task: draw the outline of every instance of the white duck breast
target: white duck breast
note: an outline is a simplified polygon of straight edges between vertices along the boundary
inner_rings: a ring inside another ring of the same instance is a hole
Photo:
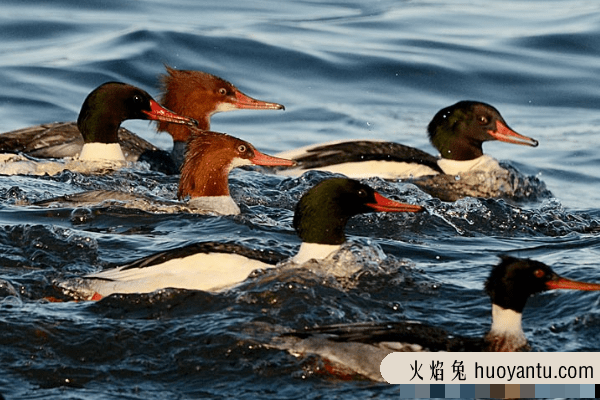
[[[331,245],[316,243],[309,243],[303,242],[297,254],[293,257],[292,261],[297,264],[303,264],[312,259],[318,260],[327,258],[330,255],[340,250],[341,245]]]
[[[85,143],[83,146],[78,159],[82,161],[89,161],[104,160],[125,162],[126,160],[120,145],[119,143]]]
[[[527,345],[527,341],[522,328],[522,313],[509,309],[505,309],[502,307],[492,303],[492,325],[488,334],[492,337],[502,337],[513,343],[515,347],[523,347]]]
[[[438,164],[445,174],[452,175],[460,175],[468,172],[475,171],[489,173],[501,172],[502,171],[506,172],[505,168],[502,168],[497,160],[488,155],[484,155],[472,160],[463,160],[465,161],[458,160],[442,159],[438,160]]]
[[[187,202],[187,206],[202,213],[213,213],[221,215],[237,215],[241,212],[239,207],[232,198],[231,196],[207,196],[203,197],[198,197],[192,198]]]

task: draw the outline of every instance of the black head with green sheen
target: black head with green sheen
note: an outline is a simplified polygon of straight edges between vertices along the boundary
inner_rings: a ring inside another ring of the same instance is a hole
[[[118,143],[118,128],[123,121],[131,119],[152,120],[157,120],[189,125],[193,126],[197,125],[196,121],[190,118],[180,116],[162,107],[146,92],[134,86],[118,82],[107,82],[98,87],[88,95],[83,104],[77,121],[78,127],[83,136],[86,143],[96,142],[103,143]]]
[[[321,182],[305,193],[297,204],[293,221],[293,225],[298,235],[304,242],[324,244],[342,244],[345,240],[344,228],[351,217],[359,214],[377,211],[388,212],[419,212],[424,210],[422,206],[404,204],[385,198],[370,187],[352,179],[344,178],[331,178]]]
[[[527,299],[534,294],[553,289],[566,289],[588,291],[600,291],[600,284],[576,281],[561,277],[557,274],[547,265],[538,261],[507,256],[501,256],[502,261],[493,268],[485,284],[486,293],[490,296],[493,304],[521,313],[525,306]]]
[[[486,141],[497,140],[511,143],[536,147],[539,143],[531,138],[519,134],[511,129],[504,120],[497,109],[488,104],[472,101],[461,101],[451,106],[440,110],[434,117],[428,127],[430,141],[440,152],[442,158],[454,160],[470,160],[483,156],[482,144]]]

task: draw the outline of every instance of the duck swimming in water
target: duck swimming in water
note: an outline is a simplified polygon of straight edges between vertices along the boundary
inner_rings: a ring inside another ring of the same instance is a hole
[[[340,141],[303,147],[295,150],[280,152],[277,156],[291,159],[297,162],[297,168],[275,171],[279,174],[290,176],[297,176],[308,170],[319,170],[342,174],[355,179],[377,177],[394,180],[398,179],[409,180],[426,191],[445,200],[454,200],[466,196],[494,197],[513,191],[507,170],[500,166],[497,160],[483,153],[483,142],[496,140],[516,144],[536,147],[539,143],[534,139],[521,135],[510,128],[497,109],[488,104],[474,101],[462,101],[436,112],[428,127],[429,139],[441,155],[437,157],[415,148],[392,142],[364,140]]]
[[[155,120],[195,127],[198,122],[190,118],[181,116],[161,106],[146,92],[134,86],[119,82],[107,82],[94,89],[84,100],[77,122],[77,127],[83,139],[82,147],[78,147],[77,157],[72,164],[42,160],[38,162],[27,158],[21,158],[10,155],[0,167],[0,173],[9,174],[52,174],[68,169],[86,172],[88,166],[81,163],[122,163],[126,161],[120,144],[118,140],[118,131],[122,122],[130,119]],[[62,143],[61,148],[69,147],[70,143]],[[0,141],[7,138],[0,134]]]
[[[289,257],[269,251],[256,250],[233,243],[202,242],[157,253],[129,263],[75,279],[56,283],[66,293],[78,299],[97,300],[115,293],[147,293],[166,288],[214,291],[226,290],[244,281],[252,271],[259,269],[271,269]],[[301,265],[311,259],[321,260],[338,251],[346,241],[344,229],[351,216],[375,211],[382,212],[420,212],[424,210],[422,206],[405,204],[386,198],[368,186],[347,178],[331,178],[319,183],[305,193],[296,206],[293,225],[302,242],[297,254],[289,261]]]
[[[166,73],[159,77],[163,94],[159,102],[166,108],[173,107],[180,109],[179,114],[196,119],[198,129],[210,131],[210,119],[215,113],[245,109],[286,109],[283,105],[255,99],[246,95],[231,83],[214,75],[200,71],[178,70],[166,66]],[[76,122],[60,122],[38,125],[0,134],[0,152],[9,153],[20,153],[38,158],[55,158],[76,157],[81,153],[85,140]],[[174,145],[171,153],[167,153],[125,128],[118,128],[118,142],[127,161],[144,161],[150,163],[151,169],[177,175],[184,158],[185,144],[192,134],[186,127],[180,128],[178,124],[165,120],[157,126],[157,131],[165,131],[172,136]]]
[[[384,381],[380,371],[381,362],[391,352],[422,351],[465,351],[469,352],[488,351],[508,352],[515,351],[528,351],[529,347],[521,323],[522,313],[528,298],[535,294],[554,289],[567,289],[585,291],[600,291],[600,284],[575,281],[559,276],[547,265],[537,261],[504,256],[499,264],[493,267],[485,285],[485,291],[491,300],[492,322],[489,332],[483,337],[462,337],[450,334],[440,328],[414,322],[395,322],[344,324],[311,328],[287,333],[274,339],[267,347],[285,350],[296,356],[318,355],[333,365],[332,370],[345,375],[360,375],[376,381]]]

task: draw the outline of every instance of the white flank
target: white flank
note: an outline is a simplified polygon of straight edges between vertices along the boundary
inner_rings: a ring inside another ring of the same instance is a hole
[[[303,264],[312,259],[319,260],[325,259],[330,255],[338,251],[341,247],[341,245],[329,245],[313,243],[307,243],[303,242],[298,252],[292,259],[292,261],[298,264]]]
[[[122,151],[120,144],[116,143],[86,143],[83,147],[80,154],[78,159],[81,161],[95,161],[100,160],[117,161],[121,161],[125,162],[126,160]]]
[[[397,179],[416,178],[424,176],[437,175],[438,172],[424,165],[416,163],[410,163],[390,161],[366,161],[362,162],[353,162],[345,163],[323,167],[311,168],[311,170],[316,170],[346,175],[351,178],[360,179],[375,177],[379,177],[385,179]],[[445,174],[452,175],[456,175],[472,171],[495,172],[503,169],[495,159],[488,155],[484,155],[473,160],[461,161],[442,159],[438,159],[438,164]],[[316,147],[324,146],[341,143],[347,141],[340,140],[315,145],[311,145],[279,153],[275,156],[290,159],[296,159],[309,154],[310,150]],[[280,175],[298,177],[308,169],[296,168],[288,168],[276,172]],[[383,142],[375,140],[373,142]]]
[[[423,176],[437,175],[438,172],[424,165],[414,163],[410,163],[386,161],[364,161],[360,162],[345,163],[323,167],[306,169],[292,168],[288,168],[276,171],[278,175],[297,177],[308,170],[315,170],[341,174],[353,179],[364,179],[374,177],[391,180],[396,179],[415,178]]]
[[[149,267],[122,270],[122,267],[107,270],[96,274],[88,275],[84,278],[90,279],[88,287],[104,297],[114,293],[148,293],[165,288],[175,288],[193,290],[218,291],[226,289],[244,281],[253,270],[271,268],[275,266],[249,259],[241,255],[220,253],[199,253],[188,257],[170,260],[164,263]]]
[[[437,175],[438,172],[424,165],[416,163],[410,163],[390,161],[364,161],[360,162],[352,162],[344,163],[322,167],[312,168],[309,170],[315,170],[342,174],[348,177],[356,179],[362,179],[374,177],[379,177],[385,179],[418,178],[422,176]],[[311,149],[318,147],[332,145],[347,142],[346,140],[340,140],[323,143],[310,145],[291,150],[286,151],[276,154],[277,157],[289,159],[297,159],[308,154]],[[288,168],[277,171],[278,175],[290,176],[297,177],[309,169],[295,168]],[[377,142],[386,142],[383,140],[370,140],[368,141]]]
[[[187,206],[202,212],[211,212],[223,215],[236,215],[240,214],[240,210],[238,206],[230,196],[206,196],[202,197],[198,197],[190,199]]]
[[[21,155],[9,154],[0,154],[0,175],[54,175],[66,170],[83,173],[92,173],[100,171],[112,170],[117,169],[123,166],[125,162],[110,161],[106,160],[86,161],[75,160],[67,158],[60,160],[33,160]]]

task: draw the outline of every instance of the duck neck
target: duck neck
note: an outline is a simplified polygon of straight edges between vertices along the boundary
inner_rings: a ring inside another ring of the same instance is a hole
[[[186,146],[186,142],[180,141],[174,141],[173,144],[173,148],[171,153],[171,157],[176,166],[180,169],[183,164],[185,157]]]
[[[477,158],[470,160],[463,160],[439,159],[438,164],[444,173],[450,175],[457,175],[473,171],[480,171],[488,173],[498,172],[504,170],[500,165],[498,161],[492,157],[485,154]]]
[[[477,158],[483,155],[482,142],[465,137],[466,138],[456,138],[445,132],[438,132],[431,140],[432,144],[438,149],[442,158],[445,159],[461,161],[472,160]]]
[[[522,350],[527,347],[527,340],[522,329],[522,313],[493,304],[492,307],[492,325],[489,332],[485,337],[486,347],[486,351],[501,351],[505,352]]]
[[[157,128],[158,131],[166,131],[172,136],[174,143],[177,142],[187,143],[187,142],[192,134],[192,130],[189,126],[185,125],[159,121]],[[210,131],[210,116],[204,116],[200,117],[197,115],[192,117],[190,117],[195,119],[198,123],[197,127],[193,130]],[[190,114],[185,114],[186,110],[180,111],[173,110],[182,115],[188,115]]]
[[[85,143],[118,143],[118,130],[122,121],[122,120],[113,117],[106,112],[96,111],[98,112],[82,112],[78,121],[78,128],[82,135]]]
[[[212,196],[208,197],[196,197],[189,200],[188,205],[191,208],[197,209],[203,212],[208,212],[223,215],[236,215],[240,214],[240,209],[239,207],[230,196]]]
[[[294,226],[298,235],[304,243],[310,243],[328,245],[341,245],[346,241],[345,232],[345,227],[350,217],[336,211],[336,207],[331,207],[326,199],[323,203],[316,207],[313,205],[306,206],[300,202],[296,209],[294,216]]]
[[[179,199],[189,196],[193,199],[201,197],[224,196],[230,196],[228,180],[231,165],[225,166],[221,163],[212,164],[207,157],[199,157],[199,160],[191,160],[197,162],[187,162],[183,165],[179,184],[178,197]]]
[[[79,156],[79,161],[96,161],[100,160],[113,161],[125,162],[126,160],[119,143],[99,143],[84,143]]]

